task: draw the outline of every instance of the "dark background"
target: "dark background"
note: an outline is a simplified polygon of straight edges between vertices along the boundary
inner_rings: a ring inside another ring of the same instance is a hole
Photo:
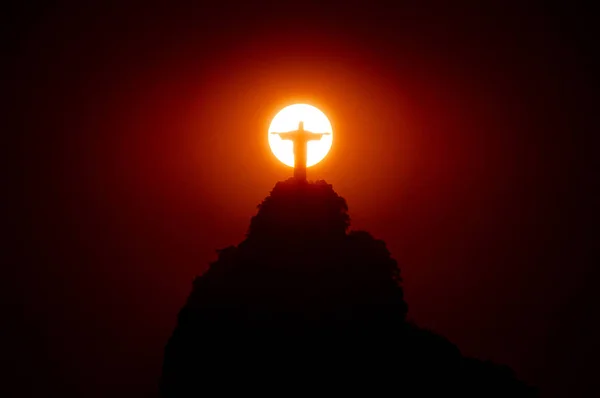
[[[325,178],[348,202],[355,229],[365,229],[385,241],[402,268],[410,318],[452,339],[465,354],[509,364],[524,379],[539,386],[547,396],[577,396],[592,387],[597,366],[597,312],[593,297],[598,273],[592,261],[593,185],[597,179],[591,164],[592,135],[597,133],[591,108],[598,103],[592,87],[592,17],[577,2],[559,8],[541,4],[469,6],[403,3],[398,5],[320,4],[316,2],[182,5],[176,6],[21,2],[3,11],[3,93],[7,94],[3,132],[5,237],[3,289],[5,383],[14,396],[155,396],[163,350],[193,280],[216,257],[215,249],[239,243],[258,204],[276,183],[292,174],[269,153],[266,130],[277,110],[293,102],[309,102],[328,114],[336,134],[330,155],[309,171],[309,178]]]

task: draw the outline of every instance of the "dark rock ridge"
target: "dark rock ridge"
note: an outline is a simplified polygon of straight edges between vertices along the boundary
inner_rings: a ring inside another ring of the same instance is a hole
[[[166,347],[160,388],[163,397],[198,396],[203,394],[250,393],[289,395],[300,393],[320,393],[416,396],[431,393],[457,394],[473,396],[536,396],[536,391],[517,379],[510,368],[462,356],[458,348],[444,338],[406,321],[407,306],[404,300],[399,268],[382,241],[363,231],[350,231],[347,203],[325,181],[301,182],[291,179],[276,184],[269,196],[259,206],[258,213],[253,217],[245,240],[238,245],[219,250],[217,259],[204,274],[195,279],[190,296],[179,314],[177,325]]]

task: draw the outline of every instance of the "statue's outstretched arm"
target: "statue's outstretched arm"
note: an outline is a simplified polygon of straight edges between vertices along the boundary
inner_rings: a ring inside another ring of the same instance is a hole
[[[292,140],[295,138],[296,132],[283,132],[281,133],[273,132],[270,134],[275,134],[280,136],[282,140]]]
[[[331,135],[331,133],[329,132],[326,132],[322,133],[311,133],[308,137],[307,139],[310,140],[320,140],[325,135]],[[312,135],[313,137],[310,136]]]

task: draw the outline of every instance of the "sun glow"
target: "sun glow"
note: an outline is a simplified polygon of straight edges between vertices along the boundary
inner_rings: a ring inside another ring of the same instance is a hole
[[[300,121],[304,121],[304,129],[313,133],[330,133],[329,135],[325,135],[319,140],[315,140],[307,142],[307,167],[313,166],[321,161],[327,154],[331,148],[333,137],[333,132],[331,124],[325,114],[317,108],[311,105],[305,104],[294,104],[284,108],[273,118],[268,131],[268,138],[270,147],[273,153],[281,162],[290,167],[294,167],[294,160],[293,143],[288,140],[284,140],[278,135],[270,133],[275,132],[285,132],[297,130]]]

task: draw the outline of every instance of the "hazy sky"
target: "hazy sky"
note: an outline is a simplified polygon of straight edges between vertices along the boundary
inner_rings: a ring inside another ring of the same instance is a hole
[[[555,392],[571,391],[591,373],[592,306],[591,211],[593,198],[583,192],[592,180],[588,162],[591,105],[589,25],[571,10],[551,9],[416,7],[315,6],[305,3],[287,6],[195,7],[60,6],[13,10],[6,25],[10,57],[6,76],[10,94],[8,157],[14,189],[8,194],[8,226],[12,230],[7,265],[15,281],[8,290],[10,310],[18,317],[14,340],[17,380],[27,373],[43,374],[47,381],[30,388],[91,397],[155,391],[164,346],[194,279],[215,257],[215,249],[240,242],[256,207],[277,181],[292,175],[269,151],[266,132],[273,115],[286,104],[305,101],[326,112],[337,134],[328,158],[309,170],[309,178],[327,180],[347,200],[354,226],[385,240],[402,270],[410,318],[450,338],[464,353],[506,363],[527,380]]]

